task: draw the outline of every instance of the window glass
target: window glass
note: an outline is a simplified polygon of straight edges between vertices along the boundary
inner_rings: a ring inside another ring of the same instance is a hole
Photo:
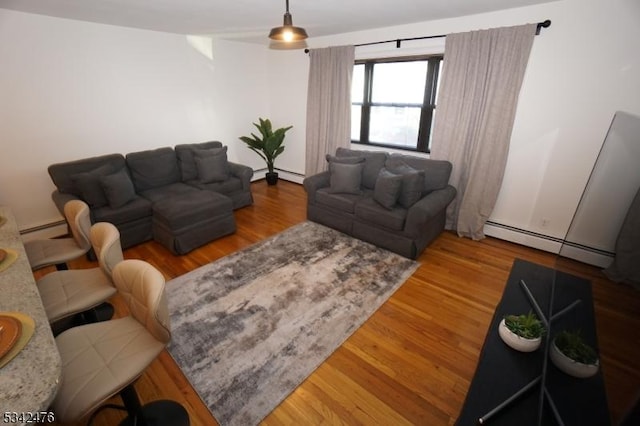
[[[432,146],[434,126],[435,121],[436,117],[436,113],[435,108],[432,112],[432,124],[430,128],[429,137],[429,144],[430,148]]]
[[[351,97],[352,103],[362,103],[363,101],[364,88],[365,68],[364,64],[359,64],[354,66],[352,78],[352,86]]]
[[[351,110],[351,141],[360,141],[361,114],[361,107],[358,105],[352,105]]]
[[[375,143],[415,149],[418,136],[421,108],[413,107],[372,107],[371,110],[369,141]]]
[[[410,62],[379,63],[375,65],[373,76],[372,103],[387,103],[422,104],[424,99],[424,94],[426,79],[426,74],[428,65],[428,61],[414,61]]]
[[[440,92],[440,86],[441,78],[438,78],[436,84],[435,104],[437,105],[437,98]],[[439,71],[439,75],[442,75],[443,71],[443,60],[440,60],[438,63]]]
[[[355,143],[381,146],[425,152],[429,152],[435,114],[435,104],[443,60],[442,54],[412,58],[403,58],[395,61],[386,59],[370,59],[354,65],[352,84],[352,105],[351,140]]]

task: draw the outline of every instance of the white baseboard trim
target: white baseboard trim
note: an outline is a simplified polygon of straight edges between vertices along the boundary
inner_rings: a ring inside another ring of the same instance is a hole
[[[570,242],[566,242],[563,246],[560,251],[561,256],[580,261],[581,262],[603,268],[610,266],[614,259],[614,254],[605,252],[595,249],[589,247],[575,246]]]
[[[67,235],[68,231],[67,225],[65,221],[60,221],[51,223],[32,228],[21,230],[20,232],[23,243],[24,242],[30,241],[38,239],[44,239],[55,238]]]
[[[278,174],[280,179],[286,180],[295,183],[302,184],[305,177],[303,174],[298,173],[276,168],[275,170]],[[253,182],[260,180],[265,179],[265,174],[267,171],[266,167],[262,169],[254,170],[254,175],[251,180]]]
[[[278,170],[279,176],[279,178],[292,182],[300,184],[302,184],[305,177],[306,176],[300,175],[300,174],[282,170]]]
[[[486,222],[484,229],[485,235],[505,240],[526,246],[556,254],[568,258],[599,267],[604,268],[610,265],[615,255],[595,248],[583,246],[562,240],[562,239],[517,228],[493,222]]]
[[[553,253],[559,253],[562,244],[562,240],[548,236],[493,222],[488,222],[485,224],[484,231],[485,235],[502,239],[530,247]]]
[[[61,237],[69,234],[66,222],[62,220],[22,230],[20,232],[23,242],[39,239],[45,239]],[[276,169],[279,175],[279,178],[285,180],[299,184],[302,184],[305,177],[304,175],[298,173],[280,169]],[[254,175],[251,180],[252,182],[265,179],[266,168],[254,171]]]

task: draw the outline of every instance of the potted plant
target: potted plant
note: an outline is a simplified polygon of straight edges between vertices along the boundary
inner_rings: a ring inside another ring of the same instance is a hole
[[[514,315],[506,315],[499,325],[499,335],[506,344],[512,348],[524,352],[531,352],[537,350],[541,343],[542,336],[545,332],[544,324],[530,310],[528,314]]]
[[[276,185],[278,178],[278,174],[274,170],[274,161],[284,150],[283,142],[286,132],[294,126],[290,126],[273,130],[272,125],[269,119],[265,119],[259,118],[259,123],[252,123],[258,130],[261,136],[251,133],[251,137],[245,136],[241,136],[239,139],[246,143],[249,149],[253,150],[266,162],[268,171],[266,174],[266,178],[269,185]]]
[[[579,378],[585,378],[590,377],[597,373],[599,366],[599,360],[596,351],[583,340],[580,331],[573,332],[565,330],[557,334],[553,341],[550,351],[550,357],[555,366],[567,374]]]

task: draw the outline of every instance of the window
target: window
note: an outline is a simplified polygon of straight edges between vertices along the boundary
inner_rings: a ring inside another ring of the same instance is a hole
[[[353,143],[358,143],[425,152],[429,152],[439,79],[443,55],[416,58],[357,61],[354,67],[352,83],[352,113],[351,138]]]

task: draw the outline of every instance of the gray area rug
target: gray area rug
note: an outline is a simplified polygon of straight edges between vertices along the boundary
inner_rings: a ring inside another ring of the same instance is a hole
[[[418,263],[312,222],[304,222],[266,240],[167,282],[166,288],[172,329],[172,340],[167,348],[216,419],[223,425],[256,425],[301,383],[400,287],[418,267]]]

